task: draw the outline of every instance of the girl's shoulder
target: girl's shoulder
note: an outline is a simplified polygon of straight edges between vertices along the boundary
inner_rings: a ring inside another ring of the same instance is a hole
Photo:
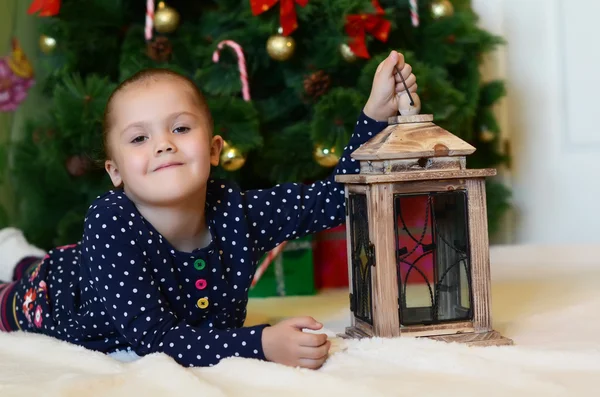
[[[114,240],[118,238],[125,238],[129,241],[137,241],[140,236],[156,233],[155,229],[147,222],[144,219],[133,202],[127,196],[122,190],[111,190],[97,197],[90,206],[84,220],[84,238],[92,236],[96,239],[105,239]]]
[[[115,217],[113,216],[120,217],[128,213],[132,217],[138,214],[137,209],[133,203],[122,190],[110,190],[96,198],[89,207],[85,217],[85,222],[88,223],[88,219],[93,218],[97,219],[108,216]]]
[[[243,193],[237,183],[233,181],[222,179],[209,179],[206,192],[206,203],[210,206],[217,205],[223,202],[238,202],[243,194]]]

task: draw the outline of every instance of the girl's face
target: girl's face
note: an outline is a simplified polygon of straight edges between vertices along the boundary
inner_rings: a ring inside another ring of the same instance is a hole
[[[126,195],[137,204],[164,205],[175,204],[180,200],[205,191],[211,165],[217,166],[223,143],[221,136],[211,137],[211,127],[203,110],[198,104],[193,91],[186,83],[171,77],[161,77],[132,84],[114,97],[111,106],[112,127],[109,132],[108,143],[112,159],[105,161],[105,168],[116,188],[123,184]]]

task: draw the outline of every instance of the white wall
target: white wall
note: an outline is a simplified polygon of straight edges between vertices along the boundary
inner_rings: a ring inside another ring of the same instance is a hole
[[[486,76],[491,78],[499,76],[507,80],[508,96],[497,109],[504,135],[511,142],[513,161],[512,168],[502,175],[513,188],[515,209],[514,218],[507,220],[504,240],[521,243],[600,243],[600,212],[594,209],[600,198],[600,160],[600,130],[597,126],[600,103],[596,94],[600,88],[600,46],[596,42],[596,31],[599,25],[600,2],[596,0],[567,0],[550,0],[473,0],[473,7],[481,18],[481,26],[504,37],[509,44],[489,58],[483,69]],[[583,29],[589,29],[591,33],[584,34]]]

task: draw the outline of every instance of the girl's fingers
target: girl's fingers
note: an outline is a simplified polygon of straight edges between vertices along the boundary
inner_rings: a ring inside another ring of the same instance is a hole
[[[323,345],[316,347],[308,347],[302,346],[298,348],[298,356],[304,359],[310,359],[314,360],[322,358],[327,356],[329,352],[331,344],[331,341],[326,341]]]
[[[297,342],[300,346],[307,347],[317,347],[321,346],[327,342],[327,334],[322,334],[308,333],[302,332],[297,338]]]
[[[406,86],[410,92],[415,92],[415,88],[417,84],[416,83],[416,78],[414,75],[410,75],[406,81],[405,80]],[[405,90],[406,89],[403,83],[401,81],[400,83],[396,83],[395,90],[396,88],[396,92],[400,92]]]
[[[302,359],[298,360],[298,365],[301,367],[311,369],[317,369],[321,367],[325,361],[327,357],[320,359]]]
[[[409,64],[405,64],[405,65],[401,71],[400,72],[406,81],[407,78],[408,79],[412,72],[412,66]],[[399,73],[396,71],[394,74],[394,78],[396,82],[401,82],[402,80]]]

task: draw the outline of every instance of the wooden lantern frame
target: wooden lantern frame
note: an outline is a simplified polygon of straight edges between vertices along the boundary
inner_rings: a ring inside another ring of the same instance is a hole
[[[501,345],[512,344],[512,340],[504,337],[492,328],[491,309],[491,286],[485,182],[485,178],[496,174],[496,169],[466,169],[466,156],[474,152],[475,148],[432,122],[434,116],[425,114],[390,118],[388,127],[354,152],[351,157],[360,162],[360,173],[352,175],[336,175],[336,181],[345,184],[347,241],[351,307],[352,311],[351,324],[346,330],[345,337],[426,337],[450,342],[454,341],[474,345]],[[466,192],[467,220],[473,319],[465,321],[451,321],[429,325],[401,325],[399,305],[399,290],[394,211],[394,195],[399,193],[422,194],[460,190]],[[356,296],[353,290],[352,229],[349,196],[356,193],[366,195],[369,230],[370,284],[372,324],[362,320],[355,315],[353,302]]]

